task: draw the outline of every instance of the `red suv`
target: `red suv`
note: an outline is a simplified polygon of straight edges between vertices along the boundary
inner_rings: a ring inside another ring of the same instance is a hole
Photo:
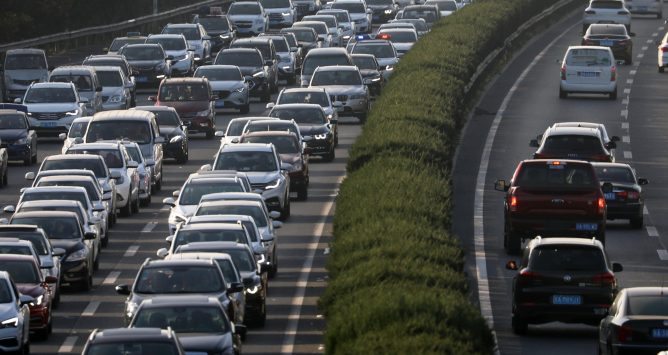
[[[496,180],[495,189],[506,192],[504,204],[504,247],[509,254],[515,254],[520,251],[522,240],[538,236],[593,236],[604,244],[605,239],[606,203],[604,191],[612,192],[612,185],[608,183],[600,184],[593,166],[589,162],[572,160],[555,160],[540,159],[536,160],[527,160],[520,162],[510,182],[503,180]]]
[[[215,113],[214,102],[218,97],[213,94],[207,78],[172,78],[165,79],[160,83],[159,92],[157,97],[153,96],[149,97],[149,101],[155,101],[155,106],[168,106],[174,108],[188,129],[188,132],[205,133],[207,138],[213,138],[215,131]]]

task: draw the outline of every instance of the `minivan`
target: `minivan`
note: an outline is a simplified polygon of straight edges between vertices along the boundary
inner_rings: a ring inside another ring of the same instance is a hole
[[[617,70],[613,53],[609,47],[595,46],[570,46],[567,50],[562,62],[560,77],[559,98],[567,98],[569,93],[596,93],[607,94],[611,100],[617,100]]]
[[[27,48],[29,49],[18,49],[8,50],[5,56],[4,65],[0,68],[3,72],[4,101],[11,102],[17,98],[23,98],[28,86],[34,82],[47,82],[49,74],[47,60],[45,52],[40,49]]]

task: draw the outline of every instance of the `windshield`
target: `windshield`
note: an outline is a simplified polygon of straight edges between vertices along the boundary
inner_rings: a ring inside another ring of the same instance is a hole
[[[133,145],[126,145],[126,152],[127,150],[129,157],[130,155],[130,159],[138,163],[142,163],[143,162],[142,155],[140,150],[137,146]]]
[[[660,295],[628,295],[628,306],[627,315],[659,316],[665,317],[668,316],[668,297],[662,294]]]
[[[5,114],[0,116],[0,129],[27,129],[26,122],[24,116],[17,114]]]
[[[83,137],[88,126],[89,121],[85,121],[87,122],[73,122],[68,133],[68,137],[71,138]]]
[[[226,152],[219,154],[218,158],[216,162],[215,170],[234,170],[244,172],[250,171],[257,172],[271,172],[279,170],[273,153],[266,151],[240,151],[236,152]]]
[[[70,82],[74,83],[78,91],[93,91],[92,77],[88,75],[51,75],[49,81],[52,82],[62,82],[66,83]]]
[[[177,232],[173,245],[173,250],[176,250],[179,246],[196,242],[231,242],[244,244],[248,244],[248,240],[243,230],[228,230],[219,229],[215,230],[182,230]]]
[[[68,149],[67,154],[89,154],[101,156],[104,160],[108,168],[123,168],[124,166],[123,158],[120,151],[117,149],[85,149],[87,148],[80,149],[74,146],[74,148]]]
[[[94,121],[90,123],[87,131],[85,141],[89,143],[104,140],[121,140],[126,139],[141,144],[146,144],[151,143],[152,139],[148,122],[144,121],[135,121],[127,120],[119,121],[106,120],[102,121]]]
[[[37,284],[41,282],[41,278],[38,270],[33,262],[26,261],[6,260],[0,260],[0,270],[7,271],[10,275],[14,282],[18,284]],[[5,284],[4,282],[1,284]]]
[[[0,254],[21,255],[26,255],[31,256],[33,255],[31,249],[31,247],[23,245],[1,245],[1,241],[0,244]]]
[[[294,29],[290,31],[290,32],[294,34],[297,40],[297,41],[306,42],[316,42],[317,40],[317,34],[310,30],[302,30]]]
[[[317,104],[324,108],[329,107],[329,101],[326,92],[322,91],[323,92],[317,91],[319,92],[285,92],[281,94],[279,100],[276,104],[297,104],[301,103],[312,104]]]
[[[336,17],[336,19],[339,24],[344,23],[350,22],[350,20],[348,14],[349,13],[342,12],[336,11],[338,12],[330,12],[332,13],[326,12],[321,13],[319,12],[318,14],[328,15],[332,15]]]
[[[208,88],[203,84],[199,83],[193,84],[183,84],[177,84],[161,85],[160,89],[159,98],[160,101],[209,101],[210,96]]]
[[[289,0],[260,0],[260,2],[265,9],[270,8],[289,8],[291,4]]]
[[[71,200],[80,202],[84,208],[88,208],[89,204],[85,194],[77,192],[51,191],[40,191],[38,192],[24,193],[21,198],[21,202],[31,201],[50,200]]]
[[[31,242],[35,251],[38,255],[49,255],[49,249],[44,238],[39,232],[5,231],[0,231],[0,238],[17,238],[21,240],[25,240]]]
[[[151,45],[147,46],[138,46],[126,47],[120,52],[125,56],[128,61],[164,61],[165,56],[163,50],[158,46]]]
[[[199,31],[196,27],[165,27],[162,32],[164,34],[183,34],[186,40],[190,41],[201,40],[201,37]]]
[[[247,126],[246,132],[269,131],[286,131],[291,132],[300,137],[300,132],[296,126],[290,122],[280,121],[275,122],[267,123],[252,123]]]
[[[271,60],[271,53],[269,44],[265,43],[256,43],[242,42],[244,41],[239,42],[235,41],[230,47],[231,48],[245,48],[258,49],[261,53],[263,59],[264,57],[264,60]]]
[[[316,56],[310,56],[306,58],[303,64],[303,70],[302,75],[312,75],[317,67],[326,66],[334,66],[339,65],[343,66],[347,65],[351,65],[347,55],[337,55],[333,56],[329,55],[325,56],[321,55]]]
[[[228,15],[260,15],[262,12],[260,6],[257,4],[244,4],[234,3],[229,7]]]
[[[177,265],[160,267],[147,267],[143,268],[137,280],[134,292],[140,293],[153,294],[188,293],[211,293],[224,291],[226,288],[221,279],[220,274],[215,267],[207,266]]]
[[[297,22],[292,26],[295,27],[300,27],[313,28],[318,34],[319,35],[324,35],[328,34],[328,29],[326,24],[303,23],[298,22]]]
[[[241,249],[230,249],[223,252],[230,255],[237,268],[240,272],[252,272],[256,270],[255,261],[252,256],[247,250]]]
[[[77,186],[84,187],[89,197],[93,200],[101,200],[97,190],[92,181],[79,181],[81,180],[73,181],[66,181],[62,180],[56,181],[51,181],[39,180],[36,186]],[[86,206],[86,204],[83,205]]]
[[[10,54],[5,59],[5,70],[34,70],[36,69],[47,70],[47,66],[45,57],[40,54]]]
[[[386,33],[391,36],[390,37],[390,42],[403,43],[413,43],[417,41],[417,37],[415,33],[406,31],[384,31],[381,33]]]
[[[365,7],[361,2],[359,3],[341,3],[333,2],[331,8],[334,9],[339,9],[348,10],[349,14],[356,13],[366,13],[365,8]]]
[[[97,71],[97,75],[101,86],[106,87],[123,87],[123,81],[121,75],[119,71]]]
[[[287,39],[281,38],[279,39],[272,39],[275,49],[276,52],[281,52],[281,53],[290,51],[289,45]]]
[[[457,6],[455,2],[453,1],[428,1],[424,3],[426,4],[424,5],[435,5],[438,7],[439,11],[455,11],[457,10]]]
[[[531,252],[529,268],[533,271],[546,271],[550,272],[563,271],[585,271],[602,272],[606,270],[605,260],[602,252],[599,248],[567,245],[550,245],[536,248]]]
[[[25,104],[36,103],[77,103],[75,92],[72,88],[51,88],[43,87],[45,88],[33,87],[27,91],[24,101]]]
[[[373,57],[352,57],[353,64],[362,70],[378,70],[378,66],[376,61],[375,61]]]
[[[569,51],[566,60],[566,66],[607,66],[611,65],[611,56],[608,50],[598,49],[573,49]]]
[[[54,159],[52,160],[46,160],[41,167],[40,171],[73,169],[76,170],[88,170],[93,171],[97,178],[107,178],[107,172],[103,165],[101,161],[88,159],[84,160],[66,159]]]
[[[215,259],[222,271],[225,279],[229,283],[237,283],[241,282],[237,270],[234,268],[233,261],[226,259]]]
[[[523,164],[514,185],[529,189],[589,189],[598,187],[598,182],[593,170],[588,166],[580,164],[568,164],[566,163],[557,165],[542,163],[537,163],[533,164]]]
[[[246,205],[233,205],[229,204],[227,205],[210,205],[200,206],[195,214],[196,216],[209,215],[246,215],[253,218],[258,228],[268,227],[268,222],[261,207],[260,206]]]
[[[275,117],[286,120],[294,119],[297,124],[304,125],[321,125],[326,123],[326,119],[322,111],[323,110],[319,110],[310,108],[298,109],[286,109],[276,108],[269,113],[270,117]]]
[[[232,136],[239,136],[243,133],[243,129],[249,120],[239,119],[234,119],[236,120],[231,121],[228,125],[225,136],[227,137]]]
[[[209,81],[243,81],[243,76],[238,68],[208,68],[200,67],[194,72],[194,77],[203,77],[208,78]]]
[[[4,281],[0,281],[0,303],[11,303],[13,300],[12,294],[13,292],[10,287],[8,283],[9,282],[2,280]]]
[[[178,305],[180,306],[167,306],[152,308],[140,308],[131,326],[135,328],[145,328],[145,327],[166,329],[169,325],[177,334],[184,333],[199,333],[222,334],[230,332],[227,318],[220,307],[204,306]]]
[[[392,6],[393,4],[393,0],[366,0],[367,5],[383,5]]]
[[[265,143],[263,144],[271,143],[275,146],[279,154],[296,154],[301,151],[298,142],[296,138],[283,136],[257,136],[253,137],[244,137],[242,141],[244,143]]]
[[[22,224],[35,225],[43,229],[49,239],[81,239],[82,237],[79,222],[75,217],[55,217],[51,216],[49,217],[19,217],[11,219],[10,224]]]
[[[200,17],[197,21],[204,27],[207,32],[221,32],[228,31],[229,29],[228,21],[222,17]]]
[[[180,194],[179,205],[198,205],[202,196],[208,194],[226,192],[244,192],[243,188],[240,182],[230,180],[226,181],[215,179],[210,180],[212,181],[204,182],[191,182],[185,186]]]
[[[241,67],[262,67],[263,65],[262,56],[257,54],[256,52],[236,52],[232,51],[230,52],[222,52],[216,57],[215,64],[226,65],[235,65]]]
[[[378,58],[392,58],[396,56],[391,44],[368,44],[358,43],[353,47],[352,54],[371,54]]]
[[[165,51],[183,51],[187,50],[187,46],[186,41],[182,38],[166,38],[162,37],[154,38],[149,37],[146,41],[146,43],[151,44],[160,44]]]
[[[146,41],[144,37],[139,37],[141,38],[118,38],[113,40],[112,43],[109,48],[109,51],[112,51],[117,52],[123,45],[128,44],[142,44]]]
[[[595,166],[596,173],[600,181],[605,182],[620,183],[631,184],[635,184],[636,182],[634,175],[630,168],[624,167],[611,167]]]
[[[177,113],[172,111],[153,111],[156,117],[156,121],[159,126],[179,126],[180,124],[179,118]]]
[[[311,83],[312,86],[344,85],[362,85],[362,82],[360,76],[357,71],[343,70],[338,71],[319,71],[316,73],[314,73]]]
[[[595,136],[581,135],[552,135],[547,137],[540,150],[542,153],[563,153],[576,154],[605,154],[604,149],[599,138]]]
[[[421,18],[425,20],[427,24],[428,23],[433,23],[437,18],[437,16],[435,12],[430,10],[405,10],[402,15],[402,18],[411,19],[417,19]]]
[[[47,207],[43,206],[30,206],[26,207],[22,206],[16,211],[19,212],[42,211],[62,211],[73,212],[77,214],[80,220],[84,220],[84,216],[82,211],[79,206],[51,206]]]
[[[128,354],[137,355],[151,355],[155,354],[166,355],[178,355],[179,353],[173,342],[169,341],[160,342],[140,341],[134,339],[124,342],[102,343],[90,344],[85,354],[90,355]]]
[[[591,35],[611,35],[622,36],[626,37],[627,35],[626,27],[623,25],[619,25],[615,26],[611,25],[592,25],[589,30]]]

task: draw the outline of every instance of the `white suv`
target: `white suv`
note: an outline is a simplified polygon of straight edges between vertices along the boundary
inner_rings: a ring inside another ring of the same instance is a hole
[[[615,64],[614,55],[609,47],[595,46],[570,46],[567,50],[562,62],[560,79],[559,97],[563,99],[567,97],[569,93],[597,93],[608,94],[611,100],[617,100],[617,69]]]
[[[588,7],[585,9],[583,17],[583,34],[587,31],[589,25],[597,23],[612,23],[625,25],[629,34],[631,31],[631,12],[627,9],[623,0],[591,0]]]

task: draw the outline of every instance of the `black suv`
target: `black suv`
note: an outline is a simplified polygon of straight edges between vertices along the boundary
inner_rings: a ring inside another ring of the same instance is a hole
[[[271,38],[263,37],[258,37],[254,38],[244,38],[235,40],[230,46],[230,48],[253,48],[257,49],[261,52],[263,59],[268,81],[272,92],[277,92],[278,86],[278,67],[279,57],[273,42]]]
[[[513,279],[512,315],[512,327],[515,334],[526,334],[529,324],[538,324],[556,321],[567,323],[584,323],[597,326],[601,319],[605,317],[617,293],[617,281],[614,273],[624,270],[622,265],[617,263],[610,265],[602,243],[595,239],[575,238],[545,238],[537,237],[529,242],[524,250],[520,266],[514,261],[509,261],[506,265],[506,269],[519,271]]]
[[[233,65],[238,66],[246,82],[248,83],[251,96],[259,96],[262,101],[267,102],[270,100],[272,91],[271,76],[265,64],[262,54],[259,49],[251,48],[228,48],[220,51],[216,57],[214,64],[219,65]]]
[[[82,353],[86,355],[92,354],[111,353],[119,354],[130,353],[148,354],[179,355],[185,354],[180,342],[172,329],[169,326],[167,329],[153,328],[121,328],[102,330],[95,329],[90,335]]]

